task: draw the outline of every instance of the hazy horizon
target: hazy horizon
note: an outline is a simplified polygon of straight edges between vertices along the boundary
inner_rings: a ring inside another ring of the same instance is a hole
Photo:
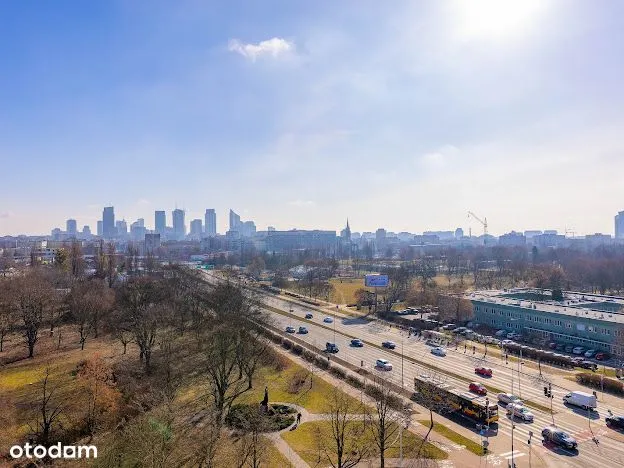
[[[4,4],[0,48],[4,61],[0,82],[0,155],[4,177],[0,189],[0,235],[47,234],[70,218],[94,230],[104,206],[115,206],[116,218],[132,222],[143,216],[148,228],[153,226],[154,210],[166,210],[169,226],[173,207],[187,208],[186,223],[214,207],[220,232],[225,232],[229,208],[259,227],[341,230],[348,216],[353,232],[373,231],[381,226],[393,232],[462,229],[481,235],[482,226],[466,217],[469,210],[487,219],[492,235],[532,229],[614,234],[614,216],[624,209],[624,90],[624,31],[621,26],[624,4],[604,1],[531,0],[510,3],[479,0],[474,2],[400,1],[389,4],[356,1],[295,4],[287,1],[203,3],[190,0],[177,2],[67,2],[31,6],[21,1]]]

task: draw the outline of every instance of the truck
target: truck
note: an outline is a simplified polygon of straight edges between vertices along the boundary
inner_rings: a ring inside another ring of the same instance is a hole
[[[591,410],[595,410],[597,406],[597,400],[596,395],[580,391],[574,391],[567,394],[563,397],[563,402],[572,405],[580,407],[585,410],[589,409]]]

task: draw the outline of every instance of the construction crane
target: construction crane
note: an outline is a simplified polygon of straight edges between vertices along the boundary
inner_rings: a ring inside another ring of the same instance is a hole
[[[472,212],[468,210],[468,215],[469,219],[471,217],[483,225],[484,233],[484,245],[487,241],[487,218],[484,218],[484,220],[482,220],[476,215]]]

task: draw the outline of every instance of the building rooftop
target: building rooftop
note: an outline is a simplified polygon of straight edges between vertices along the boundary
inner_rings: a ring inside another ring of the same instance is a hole
[[[507,290],[494,290],[476,291],[465,296],[468,300],[524,309],[575,317],[606,321],[620,324],[624,324],[624,298],[620,297],[565,291],[563,301],[553,301],[549,290],[531,288],[516,288]]]

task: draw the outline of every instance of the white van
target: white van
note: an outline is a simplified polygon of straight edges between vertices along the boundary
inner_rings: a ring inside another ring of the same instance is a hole
[[[580,407],[585,410],[589,409],[594,410],[597,408],[597,399],[595,395],[580,391],[574,391],[567,394],[563,397],[563,402],[572,405]]]

